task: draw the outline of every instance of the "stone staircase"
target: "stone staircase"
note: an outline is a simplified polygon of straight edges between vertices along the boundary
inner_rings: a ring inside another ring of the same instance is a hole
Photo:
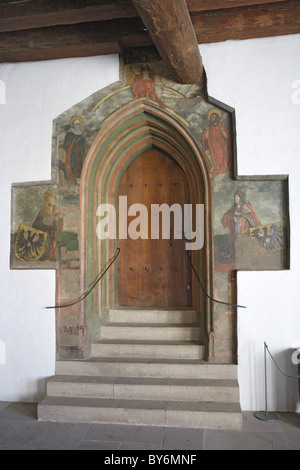
[[[102,339],[92,345],[92,356],[89,360],[67,361],[59,361],[56,365],[56,375],[47,382],[47,397],[38,404],[38,419],[44,421],[89,422],[102,422],[144,425],[183,427],[241,429],[241,411],[239,403],[239,391],[236,366],[220,364],[208,363],[203,360],[204,347],[201,343],[201,334],[197,319],[197,312],[189,310],[118,309],[110,311],[110,323],[102,328]]]

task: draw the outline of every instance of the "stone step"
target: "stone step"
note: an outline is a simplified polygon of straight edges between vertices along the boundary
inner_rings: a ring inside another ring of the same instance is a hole
[[[131,308],[120,308],[110,310],[110,322],[115,323],[162,323],[171,324],[178,323],[182,324],[191,323],[197,323],[198,319],[198,312],[194,310],[186,309],[179,310],[177,309],[155,309],[147,308],[143,309]]]
[[[38,419],[46,421],[95,422],[184,427],[237,429],[241,428],[241,415],[236,365],[208,363],[204,361],[204,347],[201,342],[197,311],[166,309],[162,310],[122,308],[110,311],[110,323],[101,328],[101,339],[91,345],[91,358],[86,360],[60,361],[56,362],[56,375],[47,382],[47,396],[38,406]]]
[[[145,400],[152,400],[156,398],[162,401],[221,402],[234,403],[239,402],[239,393],[238,382],[234,380],[210,379],[149,378],[127,377],[104,377],[54,376],[47,383],[47,396],[66,397],[99,398],[105,398]]]
[[[204,346],[198,342],[192,341],[147,341],[129,340],[117,341],[104,339],[91,345],[91,355],[104,357],[109,356],[117,357],[160,358],[199,359],[203,359],[204,350]]]
[[[94,398],[54,397],[47,397],[38,404],[38,419],[41,421],[63,422],[119,423],[135,425],[169,426],[176,427],[203,428],[236,429],[241,429],[242,423],[242,417],[239,403],[218,403],[210,402],[204,403],[175,401],[171,402],[159,400],[123,400],[107,398],[98,399]]]
[[[155,340],[178,341],[195,341],[200,339],[200,327],[196,324],[150,324],[146,323],[142,324],[138,323],[110,323],[101,328],[101,335],[103,339],[147,340],[151,340],[155,338]]]
[[[68,375],[89,376],[102,377],[100,376],[113,377],[151,377],[213,379],[220,379],[237,380],[237,366],[234,364],[225,364],[209,363],[205,361],[180,359],[130,358],[108,357],[98,357],[85,360],[63,361],[56,361],[56,375]]]

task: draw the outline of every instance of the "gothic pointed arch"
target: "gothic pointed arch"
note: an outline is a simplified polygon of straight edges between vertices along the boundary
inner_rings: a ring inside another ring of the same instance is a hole
[[[105,203],[117,205],[118,186],[123,173],[131,162],[149,148],[156,148],[165,152],[176,160],[186,174],[192,193],[192,201],[196,204],[204,204],[206,210],[204,231],[207,249],[212,243],[211,184],[207,164],[199,147],[179,116],[174,113],[171,115],[156,105],[142,99],[125,106],[108,119],[106,124],[98,134],[89,151],[83,169],[81,183],[80,239],[81,249],[81,286],[85,290],[107,264],[117,249],[118,240],[99,240],[96,233],[97,219],[96,214],[98,205]],[[117,305],[117,292],[115,283],[117,263],[115,263],[99,289],[95,290],[83,306],[84,323],[89,325],[88,329],[91,333],[91,342],[100,336],[100,327],[99,316],[104,317],[106,312]],[[207,292],[212,294],[213,268],[212,250],[206,249],[193,255],[196,265],[202,274]],[[210,304],[200,291],[198,286],[194,286],[197,293],[197,309],[201,310],[207,331],[211,328]]]

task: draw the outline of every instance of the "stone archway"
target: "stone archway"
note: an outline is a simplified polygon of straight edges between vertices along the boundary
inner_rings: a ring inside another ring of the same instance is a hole
[[[148,149],[156,148],[170,155],[183,169],[191,189],[193,204],[205,204],[204,249],[193,253],[193,262],[203,280],[207,293],[212,295],[213,285],[211,186],[207,168],[202,153],[193,138],[183,125],[179,116],[171,115],[158,107],[143,100],[138,100],[115,113],[99,133],[90,149],[83,168],[81,184],[80,243],[81,285],[82,291],[86,289],[107,264],[117,249],[117,240],[99,240],[96,234],[97,219],[96,214],[99,204],[108,203],[116,207],[119,184],[123,174],[132,161]],[[87,325],[88,337],[85,347],[88,352],[89,344],[101,337],[101,325],[107,321],[109,309],[117,307],[116,277],[117,263],[115,263],[101,284],[81,306],[81,323]],[[209,341],[213,327],[212,320],[211,302],[205,297],[193,276],[194,305],[199,311],[205,339],[207,358],[211,349]]]

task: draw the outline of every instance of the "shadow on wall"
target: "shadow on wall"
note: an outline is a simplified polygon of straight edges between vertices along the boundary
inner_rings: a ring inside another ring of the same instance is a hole
[[[42,378],[37,380],[35,379],[26,381],[26,384],[19,384],[20,388],[17,395],[13,401],[17,401],[37,403],[45,396],[46,390],[46,379]],[[6,365],[6,345],[4,341],[0,339],[0,365]]]
[[[0,104],[6,104],[6,85],[4,81],[2,80],[0,80]]]
[[[0,340],[0,365],[5,365],[6,363],[6,346],[4,341]]]
[[[299,409],[299,371],[298,364],[295,363],[294,358],[295,348],[282,351],[276,354],[272,355],[274,360],[267,354],[267,360],[268,364],[267,367],[270,375],[274,383],[274,403],[280,403],[284,406],[287,411],[294,412]],[[285,403],[281,403],[283,396],[285,399]]]

